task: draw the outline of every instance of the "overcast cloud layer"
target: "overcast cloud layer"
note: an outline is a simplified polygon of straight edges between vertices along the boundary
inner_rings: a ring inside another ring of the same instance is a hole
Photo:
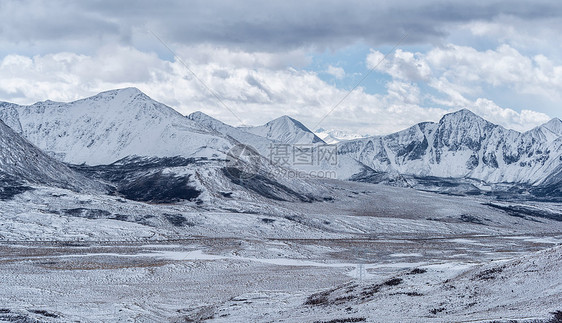
[[[562,48],[558,39],[562,24],[562,4],[558,1],[488,1],[484,4],[464,3],[452,4],[440,1],[392,1],[376,3],[369,1],[145,1],[2,1],[0,8],[0,100],[27,104],[46,99],[68,101],[113,88],[134,86],[183,113],[201,110],[230,124],[258,124],[287,113],[311,127],[338,128],[360,133],[379,134],[400,130],[417,122],[436,121],[445,113],[466,107],[492,121],[517,130],[526,130],[561,115],[562,94]],[[377,67],[367,80],[322,122],[318,123],[363,75],[380,62],[384,56],[404,35],[408,35],[396,51]],[[212,89],[219,95],[238,117],[232,116],[151,33],[157,35]],[[350,52],[366,47],[354,68],[349,68]],[[321,55],[328,56],[330,61],[315,65]],[[383,85],[373,89],[373,82]]]

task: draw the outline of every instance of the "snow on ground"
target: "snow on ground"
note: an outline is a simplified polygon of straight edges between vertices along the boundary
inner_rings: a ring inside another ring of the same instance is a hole
[[[489,205],[488,200],[447,196],[405,189],[365,184],[325,181],[326,191],[332,199],[307,203],[259,200],[256,196],[244,200],[224,199],[219,203],[146,204],[116,197],[74,192],[61,189],[36,187],[9,200],[0,200],[0,321],[110,322],[117,321],[199,321],[207,319],[216,322],[309,322],[337,320],[380,322],[401,322],[547,319],[551,311],[562,310],[562,282],[559,268],[562,260],[562,222],[541,216],[560,213],[559,204],[534,202],[532,213],[516,214]]]
[[[136,319],[142,321],[195,321],[207,319],[214,322],[310,322],[357,318],[370,322],[405,322],[446,321],[547,319],[559,307],[562,294],[559,269],[562,259],[562,246],[531,253],[510,259],[487,261],[474,258],[470,261],[441,261],[429,257],[415,263],[396,256],[388,263],[369,264],[347,263],[337,257],[317,259],[312,254],[305,255],[311,260],[283,258],[258,258],[236,255],[236,250],[269,249],[273,246],[294,249],[293,258],[318,251],[303,245],[304,252],[299,255],[299,248],[290,241],[261,241],[233,239],[202,239],[183,243],[143,245],[136,244],[118,245],[105,244],[1,245],[0,279],[2,283],[0,320],[11,316],[36,317],[48,321],[112,321]],[[326,257],[330,253],[320,252],[316,256]]]
[[[323,320],[328,321],[335,318],[348,319],[355,318],[373,322],[470,321],[488,320],[500,321],[542,319],[547,320],[553,310],[562,310],[562,283],[560,279],[560,266],[562,262],[562,245],[508,261],[490,262],[484,265],[474,265],[445,264],[438,266],[420,266],[411,270],[399,272],[384,278],[348,283],[312,294],[299,304],[294,302],[293,307],[275,314],[280,318],[292,316],[296,320],[303,322]]]

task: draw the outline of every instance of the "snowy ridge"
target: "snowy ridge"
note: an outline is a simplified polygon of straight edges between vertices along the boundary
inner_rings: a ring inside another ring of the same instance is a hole
[[[347,154],[378,171],[425,176],[464,178],[473,178],[492,183],[509,182],[531,184],[539,184],[555,171],[562,161],[562,122],[558,119],[554,119],[543,125],[522,134],[488,122],[468,110],[464,109],[453,113],[445,115],[438,123],[427,122],[418,124],[405,130],[392,134],[348,141],[339,143],[340,153]]]
[[[269,139],[252,133],[239,128],[228,125],[202,112],[198,111],[187,116],[187,118],[195,122],[199,125],[217,132],[221,134],[232,138],[241,143],[252,146],[254,148],[263,156],[267,157],[271,146],[275,141]]]
[[[98,184],[75,172],[62,163],[48,156],[39,149],[20,136],[0,120],[0,184],[7,179],[19,183],[25,182],[33,184],[39,184],[70,189],[79,191],[86,190],[102,190],[102,185]]]
[[[189,115],[188,118],[196,122],[200,125],[232,138],[239,142],[250,146],[257,150],[261,155],[267,158],[270,162],[275,163],[275,159],[274,148],[276,144],[288,145],[289,155],[285,163],[279,164],[278,166],[286,167],[318,176],[347,180],[360,173],[372,173],[372,170],[349,156],[337,156],[337,162],[332,163],[324,160],[318,161],[319,151],[325,143],[317,137],[312,135],[310,131],[299,122],[293,119],[286,117],[282,117],[273,121],[268,124],[271,130],[266,133],[266,137],[259,135],[263,131],[256,131],[256,128],[238,128],[230,126],[199,111]],[[308,148],[313,159],[310,164],[300,163],[293,158],[293,148]],[[272,130],[277,128],[277,132]]]
[[[16,109],[17,105],[5,102],[0,102],[0,120],[2,121],[9,127],[16,132],[20,134],[22,133],[22,128],[19,119],[19,115]]]
[[[151,99],[136,88],[107,91],[88,98],[68,103],[63,103],[48,101],[36,103],[30,106],[9,105],[10,110],[16,109],[23,136],[40,148],[68,163],[107,164],[131,155],[154,156],[214,157],[223,157],[232,144],[227,139],[196,124],[171,108]],[[8,110],[3,103],[0,110]],[[8,115],[6,111],[0,117]]]
[[[279,142],[289,144],[301,144],[320,143],[324,143],[321,139],[300,122],[288,116],[283,116],[266,123],[265,125],[253,127],[241,127],[244,131]]]

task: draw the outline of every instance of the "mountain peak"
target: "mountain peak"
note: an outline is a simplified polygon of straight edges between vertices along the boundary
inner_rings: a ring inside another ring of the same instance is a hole
[[[544,124],[544,125],[551,126],[560,126],[562,124],[562,120],[558,119],[560,118],[554,117],[556,118],[552,118],[551,120]]]
[[[292,118],[286,115],[282,116],[270,121],[264,125],[255,127],[244,127],[243,129],[248,132],[273,140],[285,143],[298,144],[323,143],[323,141],[299,121]]]
[[[199,120],[213,118],[208,115],[200,111],[195,111],[187,116],[188,119],[195,120]]]
[[[100,94],[105,94],[103,93],[111,94],[115,93],[116,94],[125,94],[134,95],[143,94],[145,93],[135,87],[127,87],[125,88],[115,89],[101,92]]]
[[[448,123],[462,123],[466,122],[475,123],[480,123],[491,124],[489,122],[478,115],[467,109],[463,107],[463,109],[450,113],[444,115],[439,122],[439,124]]]
[[[473,117],[480,118],[480,119],[482,118],[470,110],[466,108],[464,108],[447,114],[446,113],[444,117],[447,116],[466,117],[475,118]]]
[[[23,136],[40,148],[53,153],[60,159],[69,163],[108,164],[125,157],[132,155],[161,157],[170,154],[192,157],[194,153],[199,157],[209,157],[220,156],[229,146],[228,140],[221,135],[212,132],[168,106],[150,98],[135,87],[102,92],[87,98],[67,103],[60,103],[55,106],[39,103],[32,106],[21,106],[14,108],[19,112],[16,116],[20,123]]]
[[[298,121],[287,115],[283,115],[279,117],[275,119],[274,119],[267,123],[275,122],[286,121],[298,122]]]
[[[128,101],[137,98],[139,98],[151,100],[151,98],[137,88],[135,87],[126,87],[128,88],[116,89],[101,92],[91,97],[82,100],[101,100],[99,99],[107,100],[111,100]]]
[[[346,130],[330,129],[327,130],[323,128],[320,128],[315,131],[315,134],[325,142],[329,144],[334,144],[342,141],[351,140],[369,137],[368,135],[362,135],[345,131]]]
[[[185,117],[197,124],[210,129],[221,132],[221,130],[227,129],[232,127],[200,111],[196,111]]]
[[[267,125],[282,124],[280,123],[287,124],[291,124],[299,129],[303,131],[312,133],[312,131],[310,130],[299,121],[287,115],[283,115],[283,116],[277,118],[271,121],[266,124]]]
[[[555,134],[561,136],[562,134],[562,121],[558,118],[555,117],[549,121],[542,125],[537,128],[539,128],[546,129]]]

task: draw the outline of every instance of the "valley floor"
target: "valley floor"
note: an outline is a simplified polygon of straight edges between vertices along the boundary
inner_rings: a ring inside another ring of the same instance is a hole
[[[514,205],[504,204],[511,212],[488,205],[489,201],[439,195],[396,188],[352,183],[334,185],[334,201],[307,203],[274,202],[262,213],[251,211],[252,201],[243,206],[232,204],[227,207],[238,212],[225,211],[226,207],[205,210],[189,205],[150,205],[104,196],[93,196],[43,188],[21,194],[13,199],[0,202],[0,322],[103,322],[126,321],[151,322],[173,321],[248,322],[402,322],[549,321],[555,311],[562,311],[562,222],[552,219],[560,210],[560,204],[541,203],[526,206],[534,212],[513,213]],[[151,215],[140,219],[138,213]]]

